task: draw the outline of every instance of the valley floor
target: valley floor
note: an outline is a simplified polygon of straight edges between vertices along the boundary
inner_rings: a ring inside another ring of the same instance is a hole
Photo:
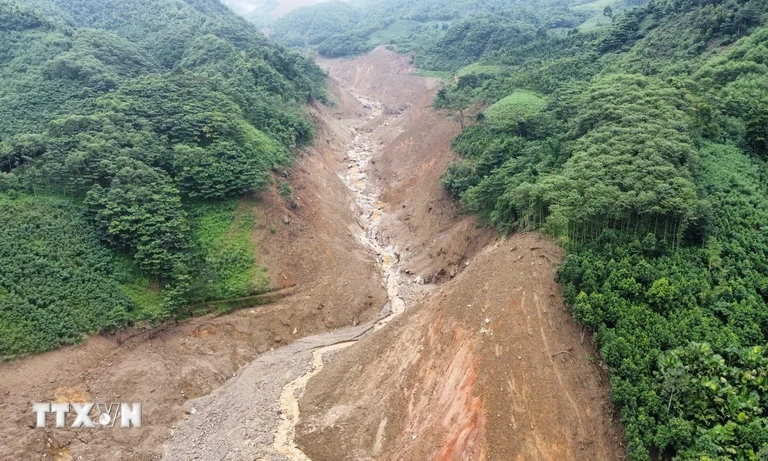
[[[290,208],[275,191],[264,195],[255,236],[276,289],[292,287],[293,294],[270,306],[244,310],[227,316],[195,319],[135,337],[93,337],[84,344],[0,365],[0,415],[8,422],[0,434],[0,459],[174,459],[359,460],[436,460],[623,459],[621,432],[608,399],[608,382],[588,338],[567,311],[553,277],[563,254],[555,244],[538,234],[521,234],[498,241],[490,230],[478,228],[475,218],[461,214],[439,185],[439,176],[452,160],[450,141],[459,131],[458,123],[430,108],[438,82],[414,76],[408,59],[379,48],[363,58],[319,62],[327,70],[337,106],[313,108],[318,130],[315,147],[288,172],[298,205]],[[139,401],[144,405],[144,428],[106,431],[33,429],[32,401]]]

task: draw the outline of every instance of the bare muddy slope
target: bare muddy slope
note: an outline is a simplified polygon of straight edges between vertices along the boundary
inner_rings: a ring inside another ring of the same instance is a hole
[[[250,364],[234,379],[210,395],[188,403],[189,417],[180,423],[165,446],[165,457],[170,460],[251,458],[277,460],[307,460],[306,455],[295,444],[296,424],[302,420],[297,398],[316,374],[320,373],[331,354],[350,346],[365,335],[382,328],[411,306],[428,296],[437,286],[422,284],[424,278],[407,269],[413,255],[419,255],[423,247],[416,244],[411,252],[409,238],[417,237],[419,242],[436,241],[433,237],[414,231],[428,227],[410,229],[411,233],[388,232],[385,226],[399,221],[394,216],[403,205],[387,203],[390,181],[373,166],[383,161],[393,161],[386,156],[399,136],[413,136],[408,127],[419,123],[423,130],[428,130],[419,114],[429,113],[436,123],[435,132],[454,132],[453,122],[430,112],[427,107],[436,82],[386,70],[395,68],[405,59],[384,50],[378,50],[364,59],[375,64],[372,74],[383,77],[382,93],[367,94],[364,88],[346,89],[346,82],[336,86],[336,71],[331,71],[331,84],[340,109],[336,115],[339,122],[354,134],[341,151],[339,175],[354,198],[359,214],[357,226],[349,230],[376,259],[388,299],[382,310],[381,321],[305,338],[288,347],[264,354]],[[462,255],[473,253],[482,246],[477,238],[454,232],[453,228],[474,229],[474,217],[453,213],[451,202],[443,201],[449,207],[434,214],[425,211],[422,221],[444,235],[441,241]],[[422,149],[414,153],[423,157],[442,158],[448,153],[448,136],[440,142],[440,150]],[[337,69],[356,66],[357,61],[326,63]],[[391,104],[403,97],[400,109],[393,109],[375,97],[379,97]],[[429,186],[426,190],[435,197],[443,197],[441,189]],[[441,267],[441,259],[435,258],[432,267]],[[490,232],[479,232],[486,240],[490,240]],[[400,155],[407,155],[402,149],[396,149]],[[441,221],[434,218],[447,217]],[[330,138],[325,141],[334,144]]]
[[[516,235],[507,241],[493,243],[489,232],[476,229],[473,219],[458,215],[439,186],[439,175],[452,159],[448,142],[458,131],[458,124],[430,110],[435,82],[409,75],[409,61],[380,48],[367,56],[352,60],[323,62],[330,74],[356,94],[383,102],[385,112],[402,114],[381,129],[371,125],[371,135],[381,147],[370,170],[380,189],[384,213],[381,231],[384,239],[396,247],[402,269],[415,278],[446,282],[435,292],[429,292],[401,317],[342,352],[310,380],[300,401],[301,419],[297,429],[297,445],[311,460],[438,460],[621,459],[620,432],[613,422],[605,381],[591,359],[596,355],[564,306],[554,276],[562,254],[557,246],[535,234]]]
[[[428,282],[435,282],[447,279],[459,272],[470,257],[493,239],[493,232],[487,229],[478,229],[474,218],[459,213],[454,202],[447,196],[439,182],[440,176],[456,158],[450,147],[451,140],[461,131],[459,123],[445,114],[440,114],[431,109],[431,103],[439,86],[434,79],[420,78],[410,74],[413,69],[408,58],[379,47],[368,55],[352,60],[329,60],[320,62],[343,86],[357,93],[382,102],[385,112],[401,114],[393,123],[376,132],[374,141],[383,147],[372,165],[372,176],[380,190],[386,214],[382,227],[383,238],[394,243],[402,262],[403,270]]]
[[[409,60],[379,48],[367,56],[353,60],[324,62],[337,103],[336,108],[311,107],[318,125],[315,147],[280,176],[290,180],[294,193],[292,204],[273,190],[254,201],[245,199],[240,206],[255,208],[258,222],[254,237],[273,284],[291,294],[274,305],[241,311],[227,316],[195,319],[142,336],[96,337],[81,345],[0,365],[0,415],[8,423],[0,433],[0,459],[174,459],[359,460],[436,460],[621,459],[622,453],[607,401],[607,385],[589,355],[594,353],[564,307],[553,275],[562,255],[556,245],[534,234],[517,235],[506,241],[496,241],[492,232],[476,228],[476,218],[459,213],[439,186],[439,176],[453,158],[448,146],[459,124],[429,108],[438,82],[412,75]],[[144,427],[136,430],[97,431],[33,429],[32,401],[137,401],[143,403]]]
[[[326,355],[349,346],[366,334],[381,328],[403,312],[414,282],[400,271],[400,261],[391,244],[382,239],[380,226],[385,215],[385,205],[379,200],[380,192],[371,179],[369,165],[382,147],[371,138],[383,128],[397,121],[399,114],[386,114],[379,102],[350,94],[332,84],[340,107],[348,106],[362,110],[341,116],[356,134],[344,148],[346,168],[338,174],[353,196],[360,214],[357,226],[348,230],[359,238],[360,244],[375,256],[388,297],[380,319],[362,325],[304,338],[287,347],[264,354],[246,366],[238,376],[208,396],[188,402],[189,417],[178,426],[165,446],[165,458],[169,460],[208,459],[239,459],[243,458],[305,460],[306,456],[295,446],[295,428],[300,418],[297,398],[308,381],[323,368]],[[338,273],[326,272],[332,277]]]
[[[535,234],[522,234],[492,245],[475,257],[465,271],[444,286],[434,297],[339,355],[310,381],[300,402],[302,421],[298,428],[298,445],[314,461],[373,459],[390,460],[607,460],[622,459],[618,430],[612,422],[606,384],[589,358],[595,351],[581,340],[581,331],[562,304],[558,286],[553,280],[561,254],[557,246]]]

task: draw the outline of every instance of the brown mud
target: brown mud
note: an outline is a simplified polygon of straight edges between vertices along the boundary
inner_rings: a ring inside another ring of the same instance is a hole
[[[304,153],[292,168],[278,174],[293,186],[293,203],[289,203],[273,189],[241,205],[256,207],[259,263],[267,267],[274,289],[290,288],[290,294],[271,305],[246,309],[225,316],[197,318],[125,340],[137,332],[94,337],[82,344],[0,365],[0,414],[7,422],[0,431],[0,459],[190,459],[433,460],[623,460],[620,430],[607,397],[608,384],[593,347],[564,305],[554,275],[563,254],[556,244],[537,234],[520,234],[501,240],[459,209],[438,184],[440,175],[455,158],[449,142],[461,129],[456,121],[430,107],[439,82],[414,75],[409,59],[381,48],[357,59],[319,61],[327,69],[336,107],[310,107],[318,127],[315,146]],[[132,401],[143,402],[143,428],[122,430],[34,429],[33,401]]]

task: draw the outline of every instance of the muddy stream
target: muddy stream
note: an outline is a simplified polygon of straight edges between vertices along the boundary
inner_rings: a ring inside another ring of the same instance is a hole
[[[382,118],[382,122],[367,133],[359,129],[354,139],[347,147],[348,164],[346,173],[342,177],[345,183],[354,194],[355,200],[362,213],[359,219],[361,228],[359,237],[362,243],[374,253],[381,270],[388,297],[388,302],[383,311],[384,315],[374,326],[373,331],[380,329],[396,317],[404,312],[406,305],[401,295],[401,287],[407,283],[407,278],[401,275],[399,269],[399,258],[393,245],[384,242],[380,232],[380,224],[384,215],[384,204],[380,200],[380,194],[368,172],[371,161],[378,154],[379,147],[370,139],[378,130],[390,124],[395,117],[382,117],[384,111],[381,103],[356,95],[357,98],[370,113],[368,120]],[[358,340],[353,340],[331,345],[313,351],[311,370],[284,386],[280,399],[282,421],[275,435],[274,450],[293,461],[312,461],[295,444],[295,429],[300,419],[298,400],[309,380],[324,368],[324,355],[350,346]]]

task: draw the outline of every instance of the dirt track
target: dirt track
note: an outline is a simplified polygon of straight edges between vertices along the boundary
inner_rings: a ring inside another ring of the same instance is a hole
[[[316,146],[288,172],[298,205],[291,209],[274,190],[260,198],[260,223],[254,235],[276,288],[297,285],[296,294],[269,307],[246,310],[225,317],[196,319],[167,329],[152,338],[141,337],[120,344],[116,338],[96,337],[83,344],[0,366],[0,416],[13,423],[0,431],[0,459],[159,459],[287,459],[338,460],[623,459],[620,434],[607,399],[607,385],[589,343],[564,307],[553,275],[562,255],[556,245],[535,234],[523,234],[498,242],[491,231],[477,228],[473,217],[461,214],[439,185],[439,176],[453,159],[448,145],[459,130],[458,123],[429,108],[438,84],[433,80],[415,77],[408,59],[379,48],[367,56],[347,61],[324,61],[338,105],[333,109],[313,108],[318,129]],[[51,400],[142,401],[145,425],[141,430],[90,433],[70,430],[32,430],[31,402]],[[363,339],[343,350],[330,351],[320,372],[317,350],[359,338]],[[375,328],[376,320],[407,308],[404,313],[382,328]],[[54,377],[48,371],[61,367]]]

